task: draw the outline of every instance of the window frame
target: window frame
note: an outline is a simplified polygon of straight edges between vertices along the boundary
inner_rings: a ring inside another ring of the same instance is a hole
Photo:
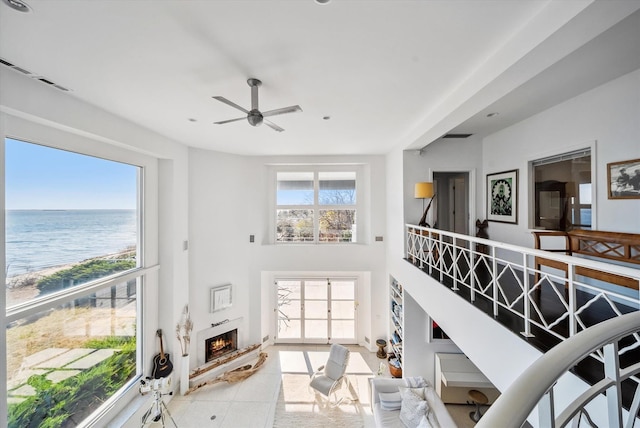
[[[5,293],[0,298],[0,303],[5,308],[2,318],[5,327],[12,321],[65,303],[99,290],[104,290],[128,280],[136,279],[137,296],[136,301],[137,308],[136,323],[136,375],[116,393],[110,397],[86,419],[79,424],[83,426],[91,426],[103,420],[108,420],[124,409],[133,400],[138,396],[138,382],[149,369],[148,365],[153,353],[152,333],[145,334],[146,325],[153,325],[150,312],[144,310],[152,301],[153,290],[157,288],[159,280],[158,273],[159,269],[157,249],[149,251],[158,240],[158,210],[146,208],[156,206],[158,191],[158,159],[126,148],[111,141],[106,143],[90,136],[35,122],[8,114],[0,113],[0,172],[3,178],[1,192],[3,197],[5,191],[4,173],[5,163],[5,139],[8,138],[112,161],[128,164],[139,168],[137,181],[138,191],[137,209],[138,217],[137,255],[138,259],[137,267],[72,288],[49,294],[40,298],[7,308]],[[6,374],[7,364],[7,353],[0,353],[0,369]],[[5,198],[1,197],[2,219],[3,228],[5,223]],[[6,350],[6,327],[0,334],[0,341]],[[0,255],[0,261],[6,263],[5,247],[3,243]],[[7,403],[7,392],[5,387],[0,394],[0,400]],[[0,416],[7,420],[7,411],[0,412]],[[5,272],[2,276],[6,282]]]
[[[304,164],[302,165],[279,165],[270,167],[270,202],[269,227],[268,241],[273,244],[280,245],[352,245],[364,242],[365,219],[364,212],[364,184],[363,165],[359,164]],[[343,210],[354,209],[356,214],[356,227],[355,242],[320,242],[319,237],[320,230],[319,223],[319,214],[321,210],[331,210],[329,209]],[[278,209],[290,209],[313,210],[313,241],[294,242],[282,241],[277,241],[277,213]],[[319,203],[319,175],[326,172],[355,172],[355,204],[336,205]],[[278,172],[307,173],[313,173],[313,204],[297,205],[278,205],[277,200]]]
[[[541,165],[541,161],[550,164],[568,160],[577,154],[582,153],[590,156],[591,192],[591,223],[590,230],[597,230],[597,200],[596,196],[597,176],[596,141],[576,146],[567,147],[560,151],[556,151],[549,153],[540,154],[528,160],[528,179],[529,194],[528,201],[529,205],[528,214],[528,226],[530,230],[546,230],[542,227],[536,226],[535,221],[536,206],[535,173],[535,167]],[[567,209],[567,215],[571,218],[572,209],[579,211],[588,205],[582,204],[578,200],[571,206]],[[580,193],[577,185],[576,192],[576,197],[579,199]],[[558,229],[545,229],[548,230],[560,230]],[[583,183],[577,183],[578,185]]]

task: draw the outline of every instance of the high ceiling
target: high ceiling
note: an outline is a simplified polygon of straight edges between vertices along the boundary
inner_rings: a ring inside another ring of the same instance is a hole
[[[73,0],[24,0],[32,10],[24,14],[8,7],[0,2],[0,58],[70,90],[69,94],[188,146],[241,154],[270,155],[382,154],[394,147],[419,148],[452,131],[486,134],[516,121],[589,88],[639,67],[638,39],[622,44],[620,65],[608,47],[610,65],[602,71],[602,60],[587,48],[627,21],[623,36],[608,36],[617,46],[638,33],[638,13],[623,21],[640,7],[640,1],[534,0],[383,1],[333,0],[323,6],[312,0],[165,0],[161,1]],[[243,116],[241,112],[212,98],[219,95],[250,109],[250,89],[246,81],[252,77],[262,80],[259,105],[262,111],[298,104],[304,112],[269,118],[286,131],[276,132],[267,126],[253,127],[245,120],[218,126],[214,122]],[[574,62],[584,70],[585,57],[598,64],[597,76],[574,73]],[[492,108],[506,109],[492,123],[485,120]],[[572,76],[570,85],[557,85],[557,72]],[[545,91],[554,95],[532,97]]]

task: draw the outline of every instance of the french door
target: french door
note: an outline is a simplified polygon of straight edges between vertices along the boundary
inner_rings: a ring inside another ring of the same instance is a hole
[[[276,343],[356,343],[356,280],[352,278],[306,278],[304,279],[277,279],[275,283],[277,295],[277,316]]]

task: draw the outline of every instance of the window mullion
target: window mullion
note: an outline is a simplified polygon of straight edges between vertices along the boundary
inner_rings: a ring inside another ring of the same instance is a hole
[[[314,243],[320,243],[320,227],[319,220],[320,216],[319,211],[319,172],[314,170],[314,205],[313,209],[314,215]]]

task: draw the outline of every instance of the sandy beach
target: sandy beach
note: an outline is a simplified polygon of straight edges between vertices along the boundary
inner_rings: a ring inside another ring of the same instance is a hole
[[[50,267],[36,271],[29,272],[6,278],[6,306],[8,307],[31,300],[38,296],[39,292],[35,284],[41,279],[54,274],[57,272],[71,268],[80,264],[94,260],[105,259],[116,259],[123,258],[135,250],[128,249],[120,252],[92,258],[86,259],[79,262]]]

